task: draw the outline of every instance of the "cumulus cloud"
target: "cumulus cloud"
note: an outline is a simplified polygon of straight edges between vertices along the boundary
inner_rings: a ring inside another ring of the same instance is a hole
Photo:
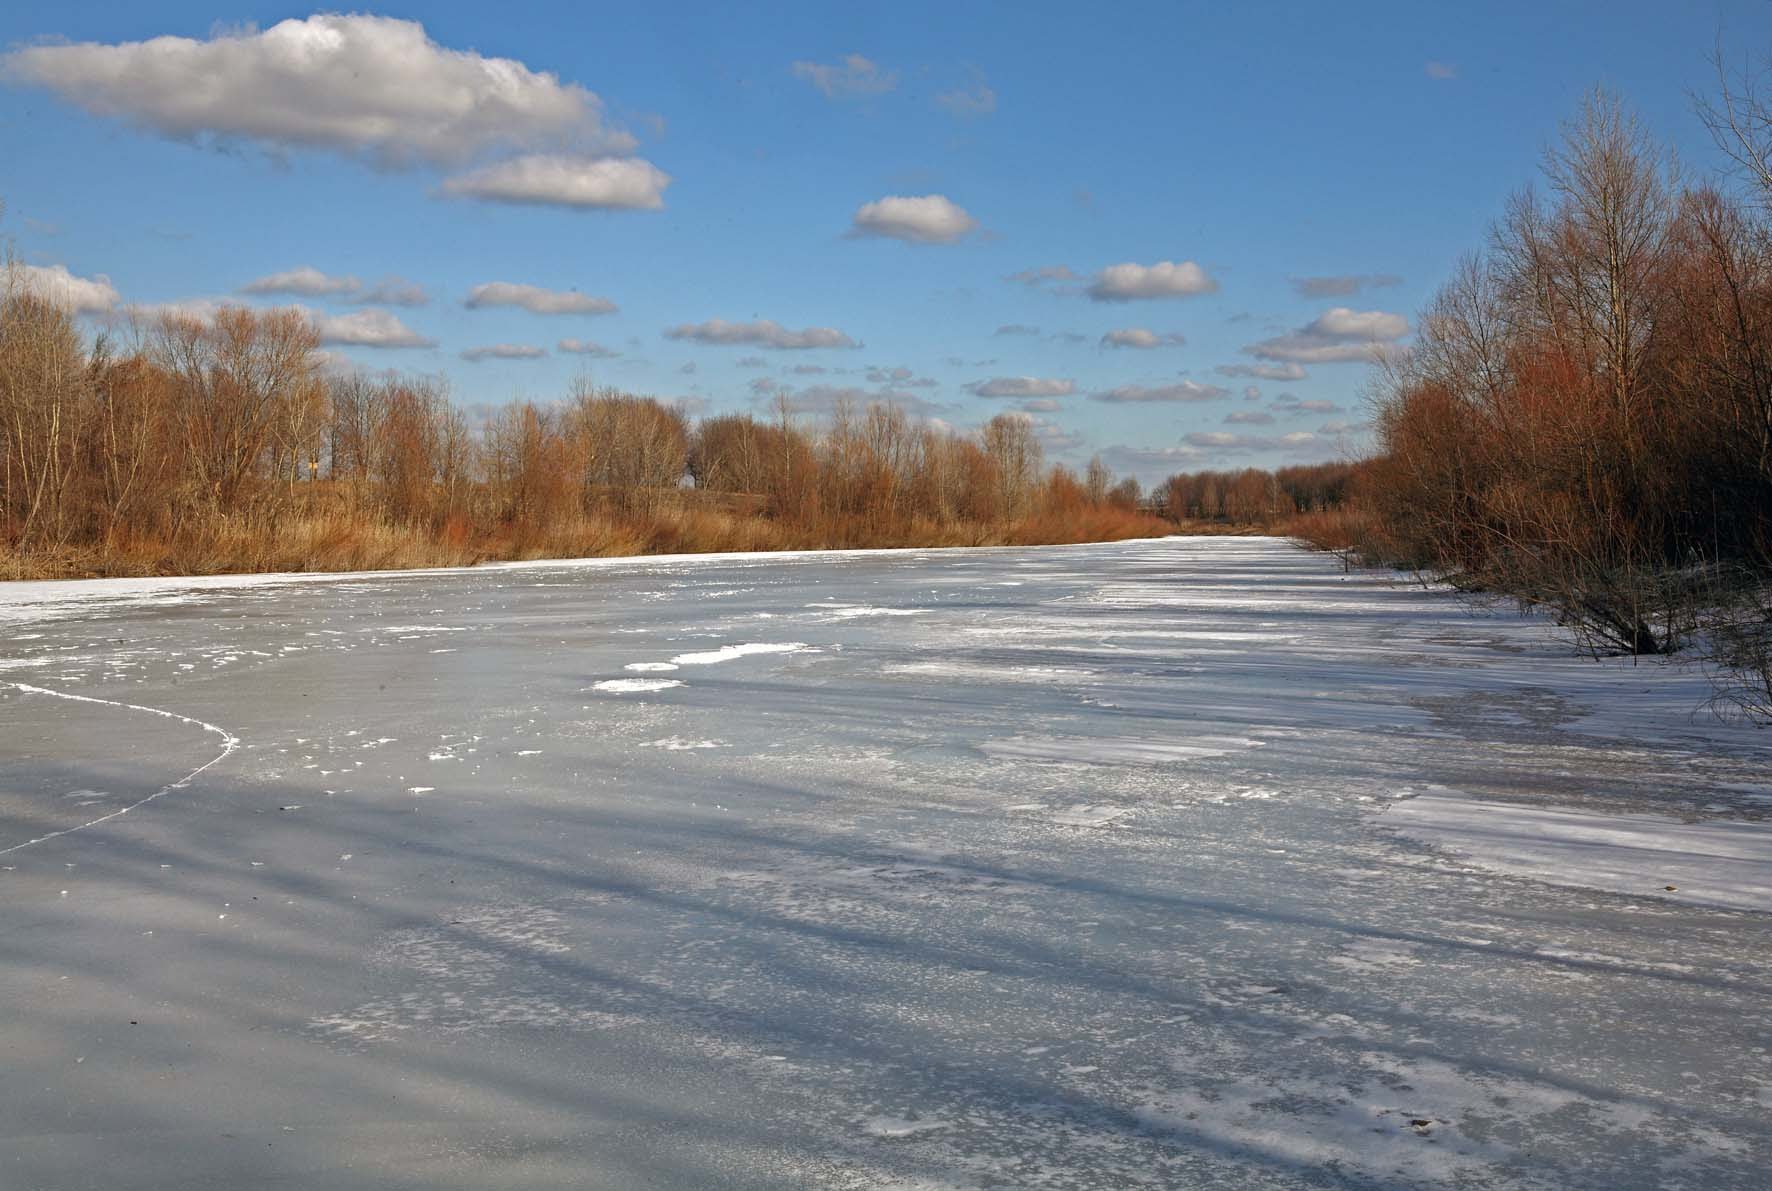
[[[1219,375],[1236,378],[1254,378],[1278,381],[1298,381],[1308,378],[1306,370],[1297,363],[1288,362],[1276,364],[1229,364],[1217,366],[1214,371]]]
[[[666,329],[665,338],[718,345],[750,345],[775,350],[797,350],[831,348],[854,349],[863,345],[836,328],[815,327],[792,331],[769,319],[737,324],[717,318],[698,324],[682,324]]]
[[[516,61],[443,48],[415,21],[360,14],[324,13],[278,23],[269,29],[221,32],[206,40],[167,36],[125,43],[43,44],[16,49],[0,58],[0,69],[14,81],[41,86],[96,115],[116,117],[177,140],[251,141],[276,150],[314,148],[368,159],[380,165],[453,164],[485,153],[567,142],[617,152],[632,150],[631,138],[603,129],[601,100],[587,89]]]
[[[878,64],[862,55],[851,53],[837,63],[825,64],[801,60],[793,63],[791,69],[795,77],[809,82],[829,99],[858,98],[879,95],[892,91],[898,84],[897,72],[883,70]]]
[[[120,295],[106,275],[101,274],[88,278],[73,274],[64,265],[49,266],[17,265],[16,277],[22,288],[46,302],[53,303],[75,314],[99,314],[115,309],[120,300]],[[0,286],[7,280],[4,268],[0,266]]]
[[[546,355],[545,350],[538,346],[522,344],[500,343],[490,345],[473,347],[460,352],[461,358],[471,362],[477,362],[489,359],[499,359],[503,360],[540,358]]]
[[[915,243],[944,244],[956,242],[977,229],[977,221],[963,209],[941,194],[918,196],[889,196],[861,205],[853,216],[851,235],[861,237],[887,237]]]
[[[396,315],[384,310],[371,308],[344,315],[309,314],[323,343],[382,349],[435,347],[437,342],[406,326]]]
[[[1151,387],[1127,385],[1089,395],[1090,400],[1107,403],[1175,403],[1212,401],[1228,396],[1228,391],[1223,388],[1190,380],[1183,380],[1173,384]]]
[[[532,285],[503,282],[491,282],[473,286],[464,304],[468,309],[476,309],[501,306],[514,306],[539,315],[571,315],[592,316],[613,313],[620,308],[611,300],[568,290],[552,290]]]
[[[595,358],[613,358],[622,354],[594,341],[575,338],[563,338],[557,342],[557,349],[561,352]]]
[[[1223,420],[1225,424],[1266,425],[1272,424],[1275,420],[1271,413],[1257,410],[1243,410],[1230,413]]]
[[[1334,307],[1292,333],[1246,346],[1243,351],[1261,359],[1299,364],[1318,364],[1348,362],[1370,362],[1380,357],[1389,347],[1409,333],[1409,324],[1405,316],[1379,311],[1358,311],[1345,307]]]
[[[259,278],[241,287],[240,293],[255,295],[290,294],[308,297],[322,297],[354,295],[362,290],[362,283],[357,277],[329,275],[311,266],[303,266]]]
[[[1108,266],[1099,272],[1085,291],[1095,301],[1115,302],[1194,296],[1215,291],[1219,285],[1194,261],[1177,262],[1160,261],[1149,266],[1129,262]]]
[[[1288,280],[1299,297],[1314,299],[1352,296],[1366,289],[1386,288],[1401,284],[1402,278],[1387,274],[1350,274],[1346,275],[1311,276],[1296,276]]]
[[[1109,331],[1101,337],[1100,346],[1110,348],[1153,349],[1166,346],[1181,346],[1187,341],[1180,332],[1174,332],[1159,334],[1143,327]]]
[[[633,157],[604,157],[565,153],[526,154],[448,178],[441,185],[442,194],[519,205],[551,205],[582,209],[656,210],[663,207],[663,192],[672,178],[646,160]]]
[[[328,274],[311,266],[299,267],[258,278],[241,287],[239,292],[250,295],[292,295],[311,298],[330,298],[358,304],[393,305],[412,307],[426,304],[430,298],[423,287],[399,277],[388,277],[368,287],[355,276]]]
[[[1069,379],[1035,377],[1031,376],[993,377],[967,384],[965,389],[976,396],[990,398],[1047,398],[1068,396],[1076,393],[1075,382]]]

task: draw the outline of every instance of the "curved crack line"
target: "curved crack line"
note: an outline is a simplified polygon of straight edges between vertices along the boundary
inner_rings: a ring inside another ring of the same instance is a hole
[[[189,785],[198,775],[230,755],[240,744],[239,738],[227,730],[216,725],[162,709],[64,692],[24,683],[8,681],[0,684],[22,692],[149,713],[193,725],[221,736],[223,743],[222,751],[180,779],[127,806],[87,822],[38,837],[0,850],[1,857],[31,846],[96,826],[126,814],[171,792]]]

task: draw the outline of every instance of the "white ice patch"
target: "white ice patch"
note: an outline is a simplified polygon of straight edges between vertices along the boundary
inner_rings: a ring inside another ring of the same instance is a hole
[[[1427,793],[1391,805],[1380,823],[1410,839],[1434,845],[1484,867],[1553,884],[1664,898],[1732,909],[1772,912],[1772,824],[1726,821],[1691,823],[1645,814],[1601,814],[1483,801],[1448,791]]]
[[[900,1139],[949,1128],[950,1122],[932,1119],[911,1119],[878,1114],[863,1121],[863,1130],[870,1136],[883,1139]]]
[[[721,748],[726,746],[723,741],[711,739],[694,740],[673,736],[643,743],[638,747],[647,748],[658,748],[670,751],[680,751]]]
[[[685,685],[680,680],[668,679],[612,679],[597,682],[592,685],[593,690],[610,693],[639,693],[659,691]]]
[[[623,667],[626,671],[639,672],[664,672],[673,671],[679,668],[678,664],[670,662],[637,662],[628,664]]]
[[[752,643],[723,646],[716,650],[681,654],[671,660],[677,665],[703,665],[721,663],[749,655],[817,652],[812,647],[802,642],[782,643]]]
[[[831,619],[842,620],[869,617],[911,616],[925,613],[930,609],[912,608],[894,608],[843,604],[830,602],[806,604],[807,608],[824,612]]]

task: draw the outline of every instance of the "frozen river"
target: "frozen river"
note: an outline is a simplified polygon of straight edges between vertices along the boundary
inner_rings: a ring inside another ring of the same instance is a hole
[[[1059,548],[559,564],[322,579],[10,586],[0,602],[0,1188],[1269,1188],[1324,1187],[1765,1188],[1772,1158],[1772,782],[1772,733],[1722,726],[1701,711],[1702,674],[1580,659],[1545,626],[1260,539],[1192,539]]]

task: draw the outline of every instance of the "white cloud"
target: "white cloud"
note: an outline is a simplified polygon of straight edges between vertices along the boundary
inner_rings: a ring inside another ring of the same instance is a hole
[[[596,358],[612,358],[622,354],[593,341],[574,338],[565,338],[558,341],[557,348],[562,352]]]
[[[178,140],[252,141],[276,150],[316,148],[364,158],[385,166],[457,163],[487,152],[566,144],[617,152],[632,150],[632,138],[602,128],[602,101],[589,90],[513,60],[448,49],[429,39],[421,23],[371,15],[324,13],[278,23],[269,29],[219,33],[207,40],[170,36],[116,44],[44,44],[17,49],[0,58],[0,69],[13,81],[39,85],[96,115],[121,118]]]
[[[1127,262],[1106,267],[1098,273],[1086,291],[1093,300],[1114,302],[1194,296],[1215,291],[1219,285],[1194,261],[1177,262],[1160,261],[1149,266]]]
[[[797,350],[831,348],[851,349],[861,347],[860,343],[841,331],[833,328],[815,327],[797,331],[788,329],[771,320],[761,320],[745,323],[732,323],[717,318],[698,324],[682,324],[666,329],[665,338],[719,345],[752,345],[775,350]]]
[[[1217,366],[1214,371],[1221,376],[1239,378],[1254,378],[1277,381],[1298,381],[1308,378],[1306,370],[1296,363],[1289,362],[1278,364],[1230,364]]]
[[[859,206],[853,217],[851,235],[886,237],[917,243],[943,244],[956,242],[977,229],[977,221],[963,209],[941,194],[920,196],[888,196]]]
[[[1167,346],[1181,346],[1187,341],[1180,332],[1174,332],[1159,334],[1144,328],[1131,328],[1111,331],[1101,336],[1100,347],[1150,349]]]
[[[428,303],[429,295],[423,286],[398,277],[389,277],[379,281],[354,297],[353,301],[371,304],[410,307],[422,306]]]
[[[1302,364],[1375,361],[1392,344],[1409,333],[1409,324],[1405,316],[1379,311],[1356,311],[1346,307],[1336,307],[1325,312],[1310,323],[1289,334],[1245,346],[1244,351],[1261,359]]]
[[[545,350],[538,346],[521,344],[499,343],[491,345],[474,347],[462,351],[460,355],[462,359],[473,362],[477,362],[487,359],[501,359],[506,360],[539,358],[546,355]]]
[[[919,377],[913,369],[903,366],[873,366],[868,369],[865,375],[869,383],[880,385],[892,385],[913,388],[931,388],[938,387],[939,383],[931,378]],[[803,371],[800,367],[793,371]]]
[[[897,72],[882,70],[878,64],[859,54],[851,53],[835,64],[822,64],[809,61],[795,61],[790,69],[796,77],[810,82],[828,98],[835,99],[873,96],[890,92],[898,85]]]
[[[990,398],[1045,398],[1069,396],[1076,392],[1075,382],[1069,379],[1022,376],[996,377],[967,384],[965,388],[976,396]]]
[[[387,311],[379,309],[367,309],[344,315],[327,315],[308,312],[323,343],[383,349],[400,348],[435,347],[437,342],[404,325],[399,318]]]
[[[1150,387],[1136,385],[1127,385],[1092,394],[1090,400],[1107,403],[1173,403],[1211,401],[1228,396],[1228,391],[1220,387],[1189,380],[1183,380],[1169,385]]]
[[[1283,450],[1296,452],[1312,448],[1319,448],[1324,444],[1317,433],[1306,431],[1292,432],[1276,436],[1243,434],[1220,431],[1202,431],[1185,434],[1184,441],[1189,445],[1200,448],[1210,448],[1222,451]]]
[[[212,322],[219,311],[229,305],[240,306],[238,302],[231,303],[223,299],[200,297],[157,303],[144,303],[130,304],[124,308],[124,314],[130,320],[138,324],[150,326],[168,319],[192,320],[204,324]]]
[[[1225,424],[1266,425],[1271,425],[1275,420],[1272,414],[1258,410],[1243,410],[1230,413],[1223,420]]]
[[[980,117],[995,112],[997,105],[997,93],[979,77],[969,86],[937,95],[936,102],[952,114],[964,118]]]
[[[539,315],[575,315],[592,316],[613,313],[620,308],[611,300],[574,291],[551,290],[532,285],[503,282],[491,282],[473,286],[464,304],[469,309],[503,306],[515,306]]]
[[[1018,403],[1016,408],[1026,413],[1050,413],[1059,411],[1062,407],[1062,403],[1056,399],[1048,398],[1037,398],[1022,401]]]
[[[74,314],[96,314],[112,310],[120,302],[120,295],[106,275],[101,274],[88,278],[73,275],[64,265],[38,266],[21,264],[10,267],[18,271],[9,278],[7,266],[0,266],[0,286],[14,279],[25,290],[45,301],[60,306]]]
[[[663,206],[662,194],[672,178],[643,158],[542,153],[519,156],[445,179],[440,189],[445,195],[522,205],[549,205],[585,209],[660,210]]]
[[[313,298],[333,298],[354,303],[383,305],[422,306],[430,300],[423,287],[398,277],[388,277],[368,287],[354,276],[328,274],[311,266],[299,267],[259,278],[241,287],[239,292],[250,295],[287,294]]]
[[[301,266],[293,269],[259,278],[241,287],[240,293],[256,295],[291,294],[309,297],[347,296],[362,291],[362,283],[357,277],[329,275],[311,266]]]

